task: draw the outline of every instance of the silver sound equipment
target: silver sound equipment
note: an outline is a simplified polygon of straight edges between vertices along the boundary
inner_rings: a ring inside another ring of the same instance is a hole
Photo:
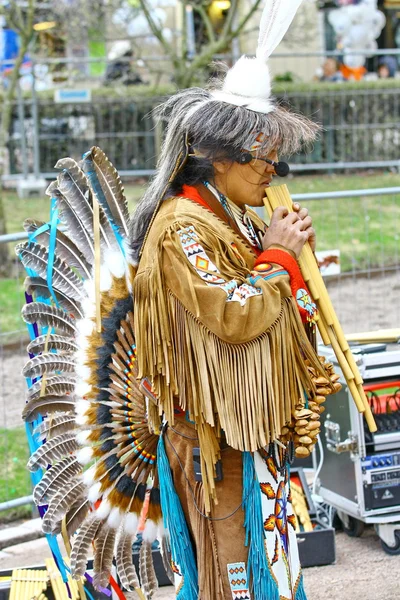
[[[335,369],[341,376],[342,390],[327,400],[321,422],[321,437],[323,457],[316,484],[316,491],[325,503],[335,508],[345,531],[352,536],[361,536],[365,524],[373,524],[380,538],[383,549],[389,554],[400,554],[400,352],[397,348],[389,350],[383,343],[351,347],[364,381],[364,388],[371,401],[378,429],[377,433],[371,434],[350,396],[343,376],[333,354],[327,347],[319,347],[319,353],[335,364]]]

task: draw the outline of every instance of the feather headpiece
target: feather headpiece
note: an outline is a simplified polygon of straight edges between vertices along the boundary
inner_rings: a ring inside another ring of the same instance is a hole
[[[253,111],[266,114],[272,112],[275,107],[271,95],[271,79],[268,64],[268,59],[282,40],[291,24],[296,13],[303,0],[266,0],[260,22],[259,36],[255,57],[242,56],[227,73],[221,90],[216,90],[211,93],[215,98],[224,102],[238,106],[242,106]]]

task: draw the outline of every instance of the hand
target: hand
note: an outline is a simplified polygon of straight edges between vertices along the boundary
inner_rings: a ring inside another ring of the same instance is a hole
[[[285,207],[279,207],[275,209],[272,215],[270,225],[264,236],[262,241],[263,249],[267,249],[270,245],[278,244],[294,252],[298,258],[304,245],[309,239],[313,242],[312,249],[315,249],[315,232],[312,226],[312,221],[308,214],[307,209],[302,209],[297,203],[294,207],[294,212],[289,213]]]
[[[314,229],[312,226],[312,219],[309,215],[307,208],[303,208],[297,203],[293,203],[293,209],[303,221],[308,218],[309,225],[308,228],[310,228],[309,236],[308,241],[310,245],[313,252],[315,252],[316,246],[316,234]]]

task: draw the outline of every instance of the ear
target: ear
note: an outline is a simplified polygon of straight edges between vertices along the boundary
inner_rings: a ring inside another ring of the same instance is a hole
[[[222,175],[227,173],[231,165],[231,161],[227,160],[222,160],[218,161],[212,162],[215,173]]]

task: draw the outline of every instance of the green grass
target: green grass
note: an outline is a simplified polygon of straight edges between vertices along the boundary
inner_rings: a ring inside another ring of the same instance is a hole
[[[13,499],[30,495],[32,492],[32,487],[29,473],[26,466],[29,456],[28,445],[24,428],[7,429],[0,428],[0,455],[2,459],[2,467],[0,471],[0,502],[5,502]],[[32,512],[31,506],[27,505],[4,511],[0,513],[0,522],[3,522],[31,516]]]
[[[0,279],[0,333],[4,334],[10,332],[23,328],[23,323],[20,314],[24,301],[23,287],[22,282],[17,279]]]
[[[317,235],[317,249],[322,250],[330,250],[339,248],[341,252],[341,265],[342,273],[354,269],[359,270],[382,266],[389,266],[398,262],[400,251],[399,235],[400,229],[400,195],[390,196],[346,198],[337,200],[303,201],[312,216]],[[400,174],[374,172],[350,175],[295,176],[287,182],[291,193],[314,193],[330,191],[358,190],[371,188],[400,187]]]

